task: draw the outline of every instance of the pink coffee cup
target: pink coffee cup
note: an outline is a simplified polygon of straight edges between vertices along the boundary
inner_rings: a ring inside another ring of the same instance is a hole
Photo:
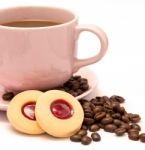
[[[47,7],[17,7],[15,8],[11,8],[0,10],[0,75],[0,83],[6,90],[19,91],[31,89],[47,89],[52,88],[58,86],[62,84],[69,79],[72,75],[74,73],[82,67],[95,63],[101,59],[105,55],[108,45],[108,41],[105,33],[98,27],[94,25],[78,25],[78,19],[76,15],[70,11],[63,9],[59,8]],[[80,33],[84,31],[88,31],[93,33],[99,38],[100,42],[100,51],[93,57],[85,59],[78,59],[76,55],[77,53],[77,41]],[[11,27],[2,25],[3,23],[15,21],[19,21],[20,20],[47,20],[56,22],[60,22],[62,24],[52,26],[40,27]]]

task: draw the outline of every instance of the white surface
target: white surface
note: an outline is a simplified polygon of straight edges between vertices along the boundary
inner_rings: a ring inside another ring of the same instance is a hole
[[[97,77],[96,79],[96,75],[94,71],[86,67],[81,68],[78,72],[77,72],[73,75],[79,75],[83,78],[86,78],[88,80],[89,88],[89,89],[80,95],[75,98],[77,99],[81,99],[87,96],[88,99],[92,97],[90,96],[93,96],[94,95],[95,97],[95,93],[91,92],[95,89],[93,88],[97,88],[98,82]],[[2,90],[0,86],[0,112],[1,110],[6,111],[7,107],[8,107],[9,101],[6,101],[2,99],[2,96],[4,93],[3,87]]]
[[[145,111],[144,107],[145,95],[145,40],[145,0],[50,0],[52,1],[46,0],[27,0],[23,1],[17,0],[0,0],[0,8],[11,6],[22,5],[48,5],[59,6],[67,8],[72,10],[76,12],[80,18],[80,23],[84,23],[95,24],[103,28],[107,34],[109,39],[109,48],[107,54],[102,61],[94,65],[91,65],[90,68],[94,70],[99,81],[99,90],[101,90],[101,94],[110,96],[114,94],[118,94],[123,96],[127,99],[125,105],[129,112],[138,113],[141,115],[142,119],[141,123],[144,133],[145,131]],[[103,150],[108,148],[113,150],[118,149],[145,149],[145,144],[128,140],[126,136],[118,138],[112,134],[101,132],[102,137],[102,141],[98,143],[94,143],[88,146],[83,146],[79,143],[73,143],[68,140],[60,139],[53,139],[46,135],[36,136],[29,136],[18,133],[11,129],[10,125],[5,117],[5,113],[1,112],[0,115],[0,147],[7,150],[12,148],[16,150],[19,149],[51,149],[49,148],[58,149],[80,149],[103,149]],[[79,44],[79,48],[81,57],[85,57],[89,55],[92,55],[96,52],[95,49],[98,43],[95,38],[92,34],[84,33],[81,37]]]

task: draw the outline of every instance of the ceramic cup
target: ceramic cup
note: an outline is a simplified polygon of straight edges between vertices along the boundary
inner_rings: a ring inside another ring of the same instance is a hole
[[[95,25],[78,25],[78,17],[73,13],[71,11],[60,8],[46,7],[18,7],[14,8],[11,8],[0,10],[0,75],[0,83],[6,90],[19,91],[31,89],[48,89],[62,84],[69,79],[72,75],[74,73],[82,67],[95,63],[101,59],[105,55],[108,45],[108,41],[106,35],[100,28]],[[100,51],[93,57],[85,59],[77,59],[77,41],[80,33],[84,31],[88,31],[93,33],[99,38],[100,42]],[[2,25],[3,23],[17,21],[21,20],[47,20],[55,22],[59,22],[62,24],[52,26],[40,27],[14,27],[6,26]]]

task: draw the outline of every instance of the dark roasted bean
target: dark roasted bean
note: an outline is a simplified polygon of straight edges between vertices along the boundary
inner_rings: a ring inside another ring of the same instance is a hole
[[[103,105],[105,101],[104,100],[102,97],[96,97],[96,101],[94,101],[94,103],[96,106],[99,105]]]
[[[125,123],[121,123],[123,124],[119,127],[125,128],[127,132],[129,129],[130,131],[130,127],[131,128],[129,124]]]
[[[106,101],[110,101],[108,96],[102,96],[101,99],[103,103],[108,102]]]
[[[138,123],[141,119],[141,117],[137,114],[129,114],[129,118],[132,123]]]
[[[81,88],[84,92],[85,91],[89,89],[89,85],[87,84],[85,84],[81,86]]]
[[[81,128],[82,129],[87,130],[89,128],[87,126],[83,124]]]
[[[120,107],[120,104],[117,102],[112,102],[112,106],[113,110],[117,111],[116,110]]]
[[[103,107],[101,106],[96,106],[93,110],[94,114],[98,112],[103,111]]]
[[[122,121],[118,119],[114,119],[113,122],[116,126],[121,126],[122,125]]]
[[[81,135],[76,135],[78,134],[71,136],[70,139],[72,142],[80,142],[82,137]]]
[[[139,138],[141,142],[145,143],[145,133],[143,133],[139,135]]]
[[[91,104],[88,100],[87,102],[85,102],[84,101],[83,106],[87,106],[90,107],[90,103]]]
[[[91,136],[93,141],[97,142],[101,140],[101,136],[97,133],[92,133]]]
[[[82,129],[76,134],[83,136],[87,135],[87,130]]]
[[[15,96],[13,92],[8,92],[2,95],[3,100],[8,101],[10,100]]]
[[[117,112],[121,113],[119,114],[124,114],[125,112],[125,108],[123,107],[118,107]]]
[[[99,130],[101,128],[96,124],[94,124],[90,126],[89,129],[91,132],[95,132]]]
[[[134,129],[140,131],[141,129],[141,127],[137,124],[132,124],[131,127],[131,129]]]
[[[123,121],[127,123],[129,123],[130,120],[129,119],[127,115],[123,115],[122,117],[122,121]]]
[[[77,92],[73,92],[72,94],[74,97],[78,96]]]
[[[84,108],[84,113],[93,113],[93,112],[90,107],[86,108],[88,107]]]
[[[134,133],[135,134],[139,134],[139,131],[136,129],[129,129],[128,132],[129,134]]]
[[[87,125],[91,125],[95,122],[94,119],[90,118],[86,118],[85,116],[84,120],[84,124]]]
[[[133,133],[129,133],[131,134],[128,134],[129,139],[134,141],[138,141],[139,139],[139,134]]]
[[[106,117],[102,119],[101,122],[103,125],[109,124],[113,122],[113,119],[110,117]]]
[[[94,119],[96,120],[100,120],[106,116],[106,113],[104,112],[98,112],[97,114],[96,112]]]
[[[115,134],[118,136],[122,136],[126,131],[126,129],[124,128],[119,128],[115,129]]]
[[[100,128],[104,129],[104,125],[101,123],[97,123],[97,124]]]
[[[88,118],[92,118],[93,116],[93,114],[92,113],[88,113],[88,112],[83,115]]]
[[[114,95],[109,98],[113,101],[115,101],[121,103],[123,103],[125,100],[123,97],[115,95]]]
[[[119,113],[114,113],[113,115],[112,113],[112,118],[116,119],[120,119],[121,118],[121,114]]]
[[[82,107],[84,103],[88,101],[89,100],[84,99],[80,99],[79,101],[82,105]]]
[[[91,102],[90,107],[92,110],[95,109],[96,106],[92,103]]]
[[[80,89],[78,89],[75,91],[79,94],[77,95],[80,95],[84,92]]]
[[[84,145],[89,145],[92,141],[92,139],[91,138],[87,136],[83,136],[81,140],[81,143]]]
[[[112,132],[113,133],[117,128],[117,126],[113,124],[108,124],[104,126],[104,130],[107,132]]]

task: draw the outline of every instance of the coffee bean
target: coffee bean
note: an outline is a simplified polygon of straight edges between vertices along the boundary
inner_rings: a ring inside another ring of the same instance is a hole
[[[77,81],[72,81],[75,83],[72,83],[72,90],[74,90],[74,91],[78,89],[79,89],[80,85]]]
[[[106,117],[111,117],[111,114],[110,113],[106,113]]]
[[[127,129],[125,130],[127,131],[131,129],[130,125],[126,123],[122,123],[120,127],[123,128]]]
[[[113,124],[108,124],[104,126],[104,130],[107,132],[109,132],[113,133],[117,128],[117,126]]]
[[[8,92],[2,95],[3,100],[8,101],[10,100],[15,96],[13,92]]]
[[[118,110],[118,109],[120,106],[121,105],[117,102],[112,102],[112,106],[113,110],[116,110],[114,111]]]
[[[106,113],[104,112],[98,112],[97,114],[96,112],[94,119],[96,120],[100,120],[106,116]]]
[[[78,89],[75,91],[79,94],[77,95],[80,95],[84,92],[80,89]]]
[[[114,113],[113,115],[112,113],[112,118],[116,119],[120,119],[121,118],[121,114],[119,113]]]
[[[78,134],[71,136],[70,139],[72,142],[80,142],[82,137],[81,135],[76,135]]]
[[[143,133],[139,135],[139,138],[141,142],[145,143],[145,133]]]
[[[131,129],[134,129],[140,131],[141,129],[141,127],[137,124],[132,124],[131,127]]]
[[[121,114],[124,114],[125,112],[125,108],[123,107],[118,107],[117,112]]]
[[[129,139],[134,141],[138,141],[139,139],[139,134],[133,133],[129,133],[131,134],[128,134]]]
[[[123,103],[125,100],[123,97],[115,95],[114,95],[110,97],[110,100],[115,101],[121,103]]]
[[[82,105],[82,107],[84,103],[88,101],[89,100],[84,99],[80,99],[79,101]]]
[[[81,139],[81,143],[84,145],[89,145],[92,141],[92,139],[91,138],[87,136],[83,136]]]
[[[126,129],[124,128],[120,128],[122,127],[115,129],[115,131],[114,131],[117,136],[122,136],[126,131]]]
[[[83,103],[83,107],[88,106],[86,107],[90,107],[90,105],[91,103],[88,101]]]
[[[141,119],[141,117],[137,114],[129,114],[129,118],[132,123],[138,123]]]
[[[83,84],[81,87],[82,90],[85,91],[89,89],[89,85],[87,84]]]
[[[94,124],[90,126],[89,129],[91,132],[95,132],[99,130],[101,128],[96,124]]]
[[[83,106],[86,107],[82,109],[84,109],[84,113],[93,113],[93,112],[90,107],[87,106]]]
[[[87,130],[82,129],[76,134],[83,136],[87,135]]]
[[[93,111],[95,115],[98,111],[99,112],[103,111],[103,107],[101,106],[96,106],[93,110]]]
[[[91,136],[93,141],[97,142],[101,140],[101,136],[97,133],[92,133]]]
[[[74,97],[78,96],[77,92],[73,92],[72,94]]]
[[[62,90],[65,91],[69,93],[75,97],[81,94],[87,90],[89,89],[88,80],[84,78],[83,78],[80,76],[72,76],[70,79],[61,86],[54,89]]]
[[[122,125],[122,121],[118,119],[114,119],[113,122],[116,126],[121,126]]]
[[[81,128],[82,129],[87,130],[89,128],[87,126],[83,124]]]
[[[92,110],[95,109],[96,106],[92,103],[90,103],[90,107]]]
[[[92,118],[93,116],[93,114],[92,113],[88,113],[88,112],[83,115],[88,118]]]
[[[139,130],[135,129],[129,129],[128,132],[130,134],[134,133],[135,134],[139,134]]]
[[[98,103],[98,100],[95,98],[94,98],[89,101],[95,105],[99,104]],[[102,98],[100,97],[99,97],[100,99]]]
[[[99,122],[101,121],[97,122],[97,124],[100,128],[104,129],[104,125],[101,123]]]
[[[80,84],[87,84],[88,82],[86,78],[80,78],[81,80],[80,79]]]
[[[85,116],[84,120],[84,124],[87,125],[92,125],[95,121],[95,120],[91,118],[86,118]]]
[[[102,97],[96,97],[96,98],[93,102],[93,104],[97,106],[98,105],[103,105],[105,101],[104,100]]]
[[[129,119],[127,115],[123,115],[122,117],[122,121],[123,121],[127,123],[129,123],[130,120]]]
[[[103,103],[107,103],[105,102],[110,101],[108,96],[102,96],[101,99]]]
[[[106,117],[102,119],[101,122],[103,125],[109,124],[113,122],[113,119],[110,117]]]

